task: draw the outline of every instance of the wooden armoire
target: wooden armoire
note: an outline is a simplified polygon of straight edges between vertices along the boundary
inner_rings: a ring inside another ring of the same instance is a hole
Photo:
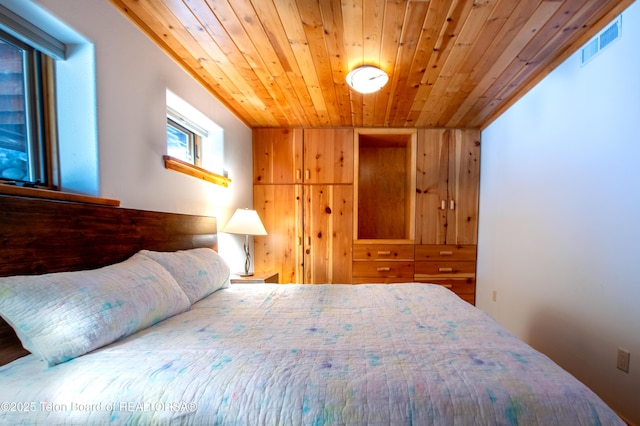
[[[479,191],[480,131],[473,129],[430,129],[261,128],[253,130],[253,147],[254,205],[269,232],[267,236],[255,238],[255,270],[262,272],[278,271],[281,283],[353,283],[430,282],[446,286],[471,303],[475,303],[475,276]]]

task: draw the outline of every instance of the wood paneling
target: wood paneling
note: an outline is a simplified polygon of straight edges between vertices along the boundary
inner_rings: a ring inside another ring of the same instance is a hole
[[[405,177],[408,172],[406,165],[406,146],[365,146],[361,143],[359,151],[358,216],[358,239],[406,239],[406,232],[405,219],[407,206],[405,201],[409,195],[406,190]]]
[[[483,128],[630,4],[633,0],[492,0],[472,1],[450,0],[276,0],[272,1],[256,0],[109,0],[208,90],[251,127],[442,127]],[[349,89],[344,78],[352,68],[364,64],[378,65],[390,75],[390,82],[377,94],[362,95]]]
[[[415,236],[415,198],[417,129],[400,129],[396,128],[376,129],[359,128],[355,130],[354,149],[355,166],[354,236],[354,240],[413,240]]]

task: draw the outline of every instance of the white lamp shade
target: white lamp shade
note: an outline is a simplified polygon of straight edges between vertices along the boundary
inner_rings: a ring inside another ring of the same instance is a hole
[[[382,88],[388,81],[388,75],[382,70],[376,67],[368,65],[364,65],[356,68],[347,74],[346,80],[348,85],[357,91],[364,94],[376,92]]]
[[[256,211],[247,209],[237,209],[222,231],[222,232],[234,234],[253,235],[267,235],[267,232]]]

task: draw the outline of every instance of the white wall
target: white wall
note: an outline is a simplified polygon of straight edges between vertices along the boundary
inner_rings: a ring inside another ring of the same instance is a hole
[[[219,228],[223,226],[237,207],[252,207],[252,179],[251,130],[202,87],[111,4],[104,0],[37,0],[32,3],[42,7],[94,45],[96,76],[96,96],[98,155],[98,196],[120,200],[123,207],[160,211],[212,215],[218,218]],[[166,152],[166,92],[168,88],[224,129],[225,168],[233,182],[227,190],[223,188],[164,168],[162,157]],[[242,238],[220,234],[220,248],[234,270],[241,270],[243,265]],[[71,186],[68,177],[63,175],[62,188]],[[19,1],[7,0],[21,8],[27,3]],[[84,144],[84,140],[76,140],[73,144]],[[83,116],[77,116],[79,124]]]
[[[638,128],[640,121],[640,5],[636,3],[623,14],[622,37],[583,68],[577,52],[482,133],[480,213],[477,291],[477,305],[534,347],[545,353],[589,386],[622,415],[640,425],[640,244],[640,138]],[[616,369],[617,347],[631,350],[630,374],[626,374]]]

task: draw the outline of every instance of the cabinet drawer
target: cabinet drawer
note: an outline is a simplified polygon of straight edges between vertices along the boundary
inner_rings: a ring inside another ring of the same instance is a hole
[[[436,279],[426,280],[424,279],[416,280],[416,282],[421,282],[435,284],[440,285],[447,288],[451,290],[457,294],[475,294],[475,279],[471,278],[467,278],[465,279]]]
[[[476,256],[477,246],[473,245],[416,245],[415,250],[415,260],[442,260],[465,261],[476,261]]]
[[[475,306],[475,294],[476,286],[475,279],[469,278],[464,279],[416,279],[416,282],[422,282],[440,285],[449,289],[461,298],[471,304]]]
[[[414,263],[410,261],[353,261],[353,277],[406,277],[409,281],[413,281],[414,271]]]
[[[433,261],[431,262],[415,262],[415,278],[421,280],[431,278],[475,278],[476,262],[450,261]]]
[[[406,283],[410,283],[414,280],[410,277],[353,277],[351,283],[355,285],[360,284],[379,284]]]
[[[353,247],[353,260],[408,260],[412,261],[414,258],[414,244],[355,244]]]

